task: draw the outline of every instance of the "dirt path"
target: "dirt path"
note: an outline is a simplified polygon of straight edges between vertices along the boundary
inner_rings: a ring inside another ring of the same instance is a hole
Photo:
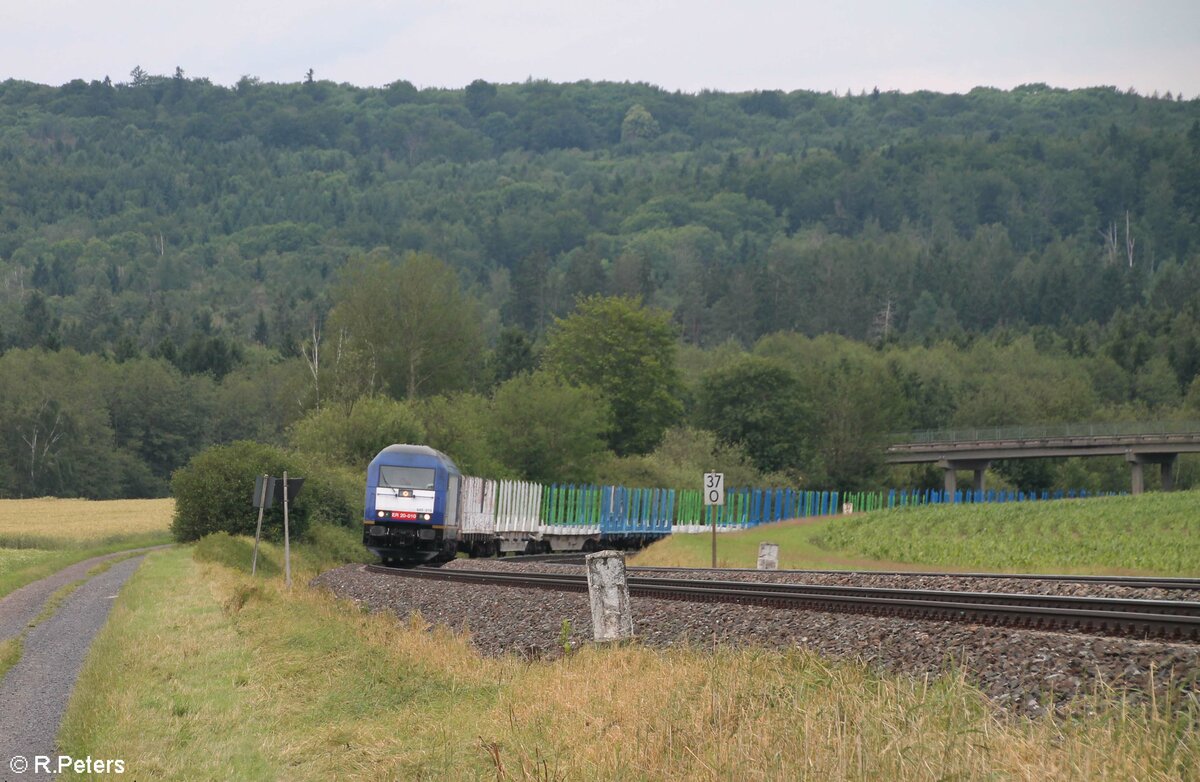
[[[158,550],[170,546],[156,546],[147,548],[121,551],[95,557],[75,563],[47,577],[24,586],[0,598],[0,642],[20,635],[38,615],[51,595],[61,587],[85,578],[89,570],[101,563],[134,553]]]
[[[122,586],[141,564],[142,556],[136,556],[119,562],[83,583],[69,595],[55,613],[30,629],[23,639],[21,657],[0,682],[0,780],[22,782],[52,779],[54,774],[40,773],[34,765],[36,756],[57,757],[57,734],[75,683],[93,638],[106,621],[113,602]],[[0,640],[20,635],[40,612],[47,599],[60,587],[85,577],[87,571],[98,563],[127,552],[77,563],[52,576],[18,590],[0,601]]]

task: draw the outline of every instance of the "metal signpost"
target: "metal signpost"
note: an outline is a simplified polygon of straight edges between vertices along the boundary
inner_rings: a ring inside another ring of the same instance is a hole
[[[282,477],[283,497],[284,521],[285,563],[285,573],[286,585],[290,590],[291,584],[290,558],[289,517],[288,478],[287,471],[285,470]]]
[[[265,474],[256,477],[254,493],[252,498],[253,506],[259,509],[252,563],[252,576],[256,573],[258,551],[263,519],[264,510],[274,506],[275,502],[282,501],[284,514],[285,576],[287,585],[291,587],[290,560],[290,504],[301,491],[305,478],[289,478],[285,470],[282,480]]]
[[[267,507],[273,506],[275,493],[274,480],[268,475],[264,474],[256,478],[253,500],[253,505],[259,509],[258,515],[252,561],[252,576],[256,574],[257,558],[262,526],[264,511]]]
[[[717,568],[717,513],[716,508],[725,504],[724,473],[709,472],[704,474],[704,506],[716,506],[711,512],[712,534],[712,568]]]

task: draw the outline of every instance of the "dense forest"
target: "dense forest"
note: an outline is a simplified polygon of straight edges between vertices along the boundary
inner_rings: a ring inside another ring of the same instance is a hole
[[[0,88],[0,495],[143,496],[164,493],[170,473],[206,445],[246,439],[326,451],[354,425],[419,436],[478,470],[552,480],[674,481],[720,456],[753,480],[847,487],[937,480],[926,471],[887,472],[878,459],[886,433],[927,427],[1200,416],[1200,101],[1098,88],[1067,91],[1040,84],[957,93],[673,93],[644,84],[473,83],[464,89],[361,88],[315,80],[271,85],[246,76],[233,87],[134,69],[126,83],[75,81],[56,88],[10,80]],[[999,464],[994,479],[1025,487],[1124,488],[1123,468],[1102,461]],[[578,438],[530,425],[568,410]],[[614,346],[640,347],[617,364],[587,358],[620,354]],[[328,458],[352,463],[362,455],[349,445]],[[662,371],[634,382],[647,360]]]

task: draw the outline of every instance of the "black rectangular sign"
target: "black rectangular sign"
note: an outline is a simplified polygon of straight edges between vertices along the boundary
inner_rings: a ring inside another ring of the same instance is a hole
[[[305,480],[304,478],[296,478],[288,477],[287,484],[288,502],[289,504],[295,501],[296,497],[300,492]],[[275,477],[274,498],[275,502],[283,502],[283,480]]]
[[[283,503],[283,480],[275,477],[261,475],[256,477],[252,501],[253,507],[273,508],[276,503]],[[289,504],[295,501],[296,496],[300,493],[305,480],[304,478],[293,478],[289,477],[287,482],[288,498]],[[269,481],[266,491],[265,504],[263,494],[263,480]]]

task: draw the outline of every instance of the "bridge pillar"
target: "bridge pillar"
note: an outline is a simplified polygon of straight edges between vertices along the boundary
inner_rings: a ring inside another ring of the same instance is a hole
[[[1144,464],[1159,464],[1161,472],[1161,487],[1163,491],[1174,491],[1174,470],[1179,454],[1171,453],[1164,454],[1160,453],[1148,454],[1126,451],[1125,458],[1131,469],[1131,494],[1138,495],[1144,493],[1145,489],[1144,476]]]
[[[1138,496],[1144,492],[1144,480],[1143,463],[1136,460],[1129,460],[1131,468],[1131,493]]]
[[[957,488],[957,470],[973,470],[973,491],[982,492],[984,488],[984,475],[990,464],[990,460],[960,460],[942,459],[937,462],[937,466],[944,470],[944,488],[952,497]]]

